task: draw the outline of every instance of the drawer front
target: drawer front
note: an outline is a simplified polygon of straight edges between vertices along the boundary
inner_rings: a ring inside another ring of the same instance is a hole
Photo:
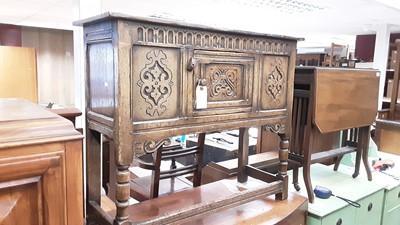
[[[382,221],[382,225],[395,225],[400,224],[400,206],[399,206],[395,208],[385,212],[383,212]]]
[[[356,212],[356,208],[350,206],[346,206],[346,207],[332,213],[322,218],[321,225],[355,225],[356,223],[356,216],[355,218]]]
[[[180,101],[181,79],[180,62],[181,64],[181,50],[176,48],[151,47],[143,46],[132,46],[131,65],[132,74],[131,83],[132,87],[131,106],[133,121],[144,121],[177,118],[179,116],[178,105]]]
[[[253,88],[254,71],[255,59],[254,55],[239,53],[206,51],[196,50],[194,53],[194,59],[196,63],[193,69],[193,76],[194,76],[192,89],[195,90],[201,80],[203,81],[203,85],[207,87],[207,108],[197,109],[193,103],[193,116],[204,115],[225,114],[243,112],[248,112],[252,110]],[[193,102],[194,104],[199,97],[197,92],[193,90]]]
[[[358,201],[361,205],[361,207],[357,209],[356,221],[357,223],[355,224],[365,225],[369,225],[367,224],[373,225],[382,223],[381,222],[381,217],[383,209],[384,190],[380,190],[380,191]]]
[[[22,156],[17,153],[30,150],[21,148],[14,152],[10,151],[7,153],[15,154],[15,157],[5,158],[0,155],[0,224],[5,225],[15,225],[13,224],[35,225],[39,224],[48,225],[54,224],[61,225],[65,225],[66,218],[64,212],[66,212],[66,188],[63,181],[63,170],[62,168],[64,153],[43,153],[35,155],[30,155]],[[49,144],[42,148],[50,149]],[[40,149],[40,147],[34,147]]]
[[[394,208],[399,206],[400,204],[400,186],[397,187],[387,192],[386,195],[385,199],[386,201],[385,207],[385,211],[388,211]]]

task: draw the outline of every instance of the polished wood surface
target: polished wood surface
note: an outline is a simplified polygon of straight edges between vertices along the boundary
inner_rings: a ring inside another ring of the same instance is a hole
[[[282,201],[276,201],[271,197],[261,197],[260,199],[223,211],[214,214],[203,218],[194,220],[187,223],[188,225],[203,224],[217,225],[222,224],[261,224],[268,225],[272,224],[281,225],[306,225],[307,209],[307,199],[299,195],[289,192],[287,199]]]
[[[34,225],[41,224],[61,224],[68,225],[83,224],[83,194],[82,135],[76,131],[71,122],[32,103],[17,99],[0,99],[0,216],[2,224],[30,224]]]
[[[129,168],[133,158],[152,153],[170,137],[194,133],[203,133],[226,130],[241,129],[238,150],[238,180],[245,183],[250,173],[260,175],[251,168],[247,167],[248,157],[248,128],[255,126],[278,133],[280,137],[280,163],[278,173],[261,175],[264,180],[271,181],[270,194],[275,194],[277,199],[285,199],[287,195],[287,160],[289,144],[289,131],[285,129],[289,124],[291,114],[293,87],[293,78],[297,39],[288,37],[240,31],[233,31],[153,18],[134,17],[115,13],[106,13],[80,22],[84,27],[84,37],[86,53],[87,129],[88,200],[93,210],[89,209],[89,218],[99,218],[104,214],[97,207],[100,202],[100,182],[99,175],[101,170],[100,141],[102,135],[114,140],[116,176],[116,212],[115,223],[124,224],[136,219],[129,216],[130,207],[127,203],[129,198]],[[210,201],[210,205],[218,205]],[[198,106],[203,101],[203,107]]]
[[[16,47],[4,46],[0,46],[0,98],[22,98],[38,104],[38,83],[37,79],[36,56],[35,48]]]
[[[378,101],[378,91],[379,75],[378,71],[370,71],[351,69],[343,70],[339,70],[324,68],[316,68],[315,85],[315,97],[314,102],[315,108],[313,113],[314,117],[313,123],[317,126],[320,132],[324,133],[357,127],[368,126],[372,124],[376,116]]]
[[[76,119],[76,118],[82,115],[82,113],[79,109],[75,108],[62,108],[58,109],[47,109],[50,110],[52,112],[57,114],[71,121],[75,127]]]
[[[289,192],[288,199],[281,201],[275,201],[273,197],[264,195],[245,204],[238,204],[232,207],[225,207],[217,208],[212,211],[200,211],[190,214],[185,214],[184,210],[218,199],[228,198],[228,197],[244,191],[248,188],[252,186],[262,185],[262,182],[253,179],[249,179],[250,185],[240,185],[233,179],[228,180],[223,180],[180,192],[173,195],[162,196],[156,199],[150,201],[146,201],[132,205],[129,209],[130,218],[134,218],[133,223],[144,223],[150,221],[156,224],[167,224],[175,222],[166,218],[166,215],[180,213],[184,214],[178,224],[291,224],[305,224],[307,207],[307,199],[303,197]],[[110,218],[114,218],[115,210],[107,208],[107,212]]]

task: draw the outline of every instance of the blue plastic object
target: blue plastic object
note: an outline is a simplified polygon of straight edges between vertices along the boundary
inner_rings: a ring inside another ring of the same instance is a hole
[[[326,199],[330,198],[332,195],[332,191],[327,188],[319,186],[316,186],[314,190],[315,195],[319,198]]]
[[[357,202],[353,201],[343,197],[334,195],[330,189],[324,187],[318,186],[316,186],[314,190],[316,197],[323,199],[327,199],[331,197],[332,196],[336,197],[346,202],[352,206],[357,207],[355,208],[359,208],[362,206]]]

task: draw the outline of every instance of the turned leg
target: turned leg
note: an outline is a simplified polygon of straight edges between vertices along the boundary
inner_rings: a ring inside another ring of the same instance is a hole
[[[248,178],[246,171],[246,167],[248,164],[249,143],[249,128],[240,128],[239,131],[239,137],[238,156],[238,181],[242,183],[246,182]]]
[[[280,163],[278,173],[278,179],[282,180],[284,183],[284,189],[282,193],[275,195],[276,199],[282,200],[287,199],[288,195],[288,180],[287,171],[288,165],[289,143],[288,136],[284,133],[279,133],[280,140],[279,159]]]
[[[116,184],[116,206],[117,208],[116,213],[116,217],[113,224],[116,225],[131,225],[131,223],[128,219],[128,214],[127,209],[129,205],[130,190],[130,186],[129,183],[130,177],[129,166],[117,165]]]

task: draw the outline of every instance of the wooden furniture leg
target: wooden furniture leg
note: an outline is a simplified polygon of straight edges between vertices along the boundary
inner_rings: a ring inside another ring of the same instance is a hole
[[[370,126],[368,126],[360,128],[360,132],[363,131],[362,138],[361,142],[363,143],[362,150],[362,157],[364,166],[367,173],[367,177],[370,182],[372,180],[372,176],[371,171],[368,160],[369,143],[370,139]]]
[[[298,180],[299,166],[297,165],[293,167],[293,175],[292,173],[293,179],[293,184],[296,191],[300,191],[301,188],[300,187]]]
[[[204,147],[206,133],[201,133],[199,134],[198,135],[198,142],[201,154],[199,154],[197,158],[198,164],[200,164],[200,169],[197,170],[194,175],[193,182],[193,186],[196,187],[201,185],[202,169],[204,166],[203,158],[204,158]]]
[[[309,202],[312,203],[314,202],[314,195],[313,193],[311,180],[310,173],[310,163],[309,161],[303,165],[303,177],[305,184],[307,192],[309,198]]]
[[[355,170],[352,176],[354,178],[356,178],[359,174],[360,165],[362,152],[363,152],[363,141],[364,143],[363,136],[363,132],[361,128],[358,133],[357,131],[356,137],[358,137],[357,144],[356,156],[355,165]]]
[[[87,212],[87,218],[88,222],[94,220],[97,216],[91,213],[96,211],[90,209],[91,201],[95,202],[100,205],[101,197],[101,187],[100,174],[101,164],[100,147],[101,149],[100,142],[100,133],[86,128],[86,158],[92,160],[86,160],[86,176],[87,184],[86,182],[87,190],[86,197],[88,209]]]
[[[287,173],[288,163],[289,145],[290,147],[288,136],[284,133],[278,133],[280,140],[279,158],[280,164],[278,174],[278,178],[282,180],[284,184],[284,187],[288,187],[288,178]],[[288,188],[284,188],[283,192],[275,195],[276,199],[282,200],[287,199],[288,195]]]
[[[240,128],[239,131],[239,137],[238,156],[238,181],[242,183],[246,182],[248,178],[246,172],[246,165],[248,165],[248,158],[249,138],[249,128]]]
[[[131,221],[129,221],[129,217],[128,212],[127,210],[129,205],[130,191],[130,184],[129,186],[130,177],[129,166],[119,165],[117,165],[117,173],[116,194],[116,207],[117,205],[116,217],[113,223],[115,225],[131,225]]]
[[[343,155],[339,156],[338,156],[335,162],[334,167],[334,171],[337,171],[341,161],[343,157]]]

